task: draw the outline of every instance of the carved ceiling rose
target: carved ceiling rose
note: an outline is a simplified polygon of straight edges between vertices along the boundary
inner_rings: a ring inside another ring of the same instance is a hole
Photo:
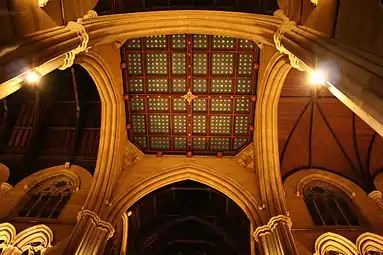
[[[41,8],[45,6],[47,4],[49,0],[38,0],[39,7]]]
[[[194,95],[193,95],[190,89],[189,89],[187,93],[188,94],[186,94],[182,96],[189,104],[190,105],[192,101],[196,98],[198,97]]]

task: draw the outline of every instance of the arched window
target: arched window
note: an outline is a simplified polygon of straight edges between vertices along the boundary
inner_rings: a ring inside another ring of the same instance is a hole
[[[354,226],[359,225],[358,217],[354,214],[355,210],[352,210],[353,204],[343,192],[329,185],[314,185],[307,188],[304,192],[304,199],[307,207],[316,226],[317,225],[331,225],[350,226]]]
[[[31,191],[29,191],[25,198],[21,200],[18,207],[17,206],[16,216],[21,217],[46,218],[57,218],[71,196],[72,192],[75,188],[73,184],[64,177],[59,178],[54,178],[48,179],[33,187]]]

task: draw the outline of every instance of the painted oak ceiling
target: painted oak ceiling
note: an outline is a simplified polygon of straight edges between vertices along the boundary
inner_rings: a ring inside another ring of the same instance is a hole
[[[313,87],[307,84],[305,74],[292,69],[289,74],[283,88],[279,104],[279,117],[278,124],[280,157],[281,169],[283,178],[298,170],[308,168],[316,168],[336,173],[352,180],[369,192],[374,190],[373,177],[383,169],[383,138],[377,134],[364,122],[335,97],[324,87]]]
[[[169,36],[157,36],[128,40],[121,50],[125,95],[128,138],[145,153],[188,154],[234,155],[252,141],[259,50],[254,43],[246,40],[219,36],[197,35],[173,35]]]

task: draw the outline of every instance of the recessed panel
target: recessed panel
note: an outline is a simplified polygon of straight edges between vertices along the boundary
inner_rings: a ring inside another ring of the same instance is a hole
[[[168,153],[191,155],[197,154],[206,155],[216,155],[219,151],[226,155],[234,155],[252,141],[253,131],[249,126],[253,124],[255,110],[250,107],[255,107],[257,72],[259,50],[253,41],[223,36],[197,35],[179,35],[161,35],[127,40],[122,49],[122,65],[124,77],[124,99],[127,105],[127,130],[129,139],[143,151],[149,153],[155,153],[159,150]]]

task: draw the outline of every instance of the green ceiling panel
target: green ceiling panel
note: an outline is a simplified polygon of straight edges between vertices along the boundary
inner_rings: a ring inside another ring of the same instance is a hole
[[[133,98],[131,101],[131,107],[132,111],[143,111],[145,109],[145,105],[144,100],[143,98]]]
[[[237,99],[235,102],[235,112],[238,113],[249,113],[250,102],[249,99]]]
[[[235,47],[235,39],[230,37],[222,36],[213,36],[213,48],[216,49],[234,49]]]
[[[147,144],[146,137],[144,136],[134,136],[134,138],[133,139],[136,144],[141,148],[147,148]]]
[[[200,137],[194,137],[193,140],[193,149],[200,150],[206,150],[206,138]]]
[[[214,112],[231,112],[232,110],[232,100],[230,99],[212,99],[211,107],[211,111]]]
[[[168,73],[167,70],[168,61],[166,53],[148,53],[147,56],[146,61],[147,69],[147,73],[151,75],[164,75]]]
[[[193,47],[196,49],[204,49],[208,48],[208,36],[206,35],[193,35]]]
[[[174,115],[174,119],[173,123],[174,133],[181,134],[183,134],[187,132],[186,119],[186,115]]]
[[[126,45],[127,48],[132,49],[139,49],[141,46],[140,39],[130,39],[132,40],[128,40],[125,45]]]
[[[178,150],[185,149],[186,149],[187,145],[187,139],[184,137],[175,137],[174,140],[174,149]]]
[[[249,128],[249,120],[248,116],[236,116],[235,119],[235,135],[244,135],[248,134]]]
[[[241,148],[248,143],[249,140],[246,138],[235,138],[234,140],[233,149],[236,150],[240,149]]]
[[[150,133],[169,133],[169,116],[167,115],[149,115]]]
[[[220,134],[230,135],[231,133],[231,116],[223,115],[225,116],[211,116],[210,127],[210,132],[215,135]]]
[[[185,111],[186,109],[186,102],[184,98],[173,98],[173,110],[176,111]]]
[[[168,103],[168,99],[166,98],[150,98],[149,101],[149,110],[154,111],[167,111],[169,108]]]
[[[128,72],[129,75],[140,75],[142,72],[141,58],[141,54],[139,53],[130,53],[128,54],[127,54]]]
[[[193,100],[193,111],[207,111],[207,100],[205,99],[197,99]]]
[[[170,141],[169,137],[151,137],[150,141],[151,145],[150,147],[153,149],[160,149],[165,150],[170,149]]]
[[[174,92],[178,93],[178,92],[182,93],[186,93],[186,79],[182,78],[176,78],[178,79],[173,79],[172,90]]]
[[[152,36],[146,37],[146,39],[145,43],[147,48],[154,49],[162,49],[167,47],[167,43],[166,36],[164,35],[161,35],[157,36]]]
[[[252,86],[251,82],[251,78],[238,78],[237,82],[237,92],[240,93],[251,93]]]
[[[207,92],[208,88],[207,87],[207,80],[205,79],[193,79],[193,92],[202,93]]]
[[[252,73],[252,62],[253,56],[251,53],[247,53],[245,54],[239,54],[238,72],[238,75],[251,75]]]
[[[152,153],[156,150],[163,150],[169,153],[181,154],[192,149],[192,154],[215,155],[217,151],[225,151],[225,155],[234,155],[252,141],[253,132],[249,127],[254,119],[255,111],[249,108],[256,106],[251,100],[256,94],[256,65],[259,59],[259,50],[253,41],[221,36],[199,35],[182,35],[153,36],[144,38],[127,40],[122,49],[123,73],[125,80],[124,92],[129,96],[125,99],[127,114],[127,123],[133,127],[127,129],[129,139],[145,152]]]
[[[252,41],[248,40],[246,40],[240,39],[239,42],[239,48],[242,49],[252,49],[256,48],[253,46],[255,45]]]
[[[146,132],[145,115],[137,115],[133,114],[132,117],[132,124],[133,132],[136,133],[144,133]]]
[[[163,78],[161,79],[148,79],[147,82],[147,92],[150,93],[167,92],[168,92],[168,82],[167,78]]]
[[[221,78],[223,79],[212,79],[212,92],[215,93],[232,93],[233,89],[233,83],[232,79],[225,79]]]
[[[186,40],[186,36],[184,35],[173,35],[172,38],[172,48],[177,49],[183,49],[187,46],[185,44]]]
[[[224,75],[231,76],[233,72],[234,56],[234,54],[230,53],[216,53],[212,54],[212,74],[215,75]]]
[[[193,118],[193,133],[204,134],[206,131],[206,116],[202,115],[194,115]]]
[[[193,55],[193,74],[200,75],[206,75],[208,72],[208,67],[207,69],[208,61],[208,55],[205,53],[196,53],[194,54]]]
[[[211,138],[210,141],[210,149],[213,150],[219,151],[228,150],[230,149],[230,139],[228,138]]]
[[[143,80],[141,79],[128,79],[128,91],[134,93],[139,93],[144,92]]]
[[[185,74],[186,72],[186,54],[184,53],[172,53],[172,70],[173,74]]]

